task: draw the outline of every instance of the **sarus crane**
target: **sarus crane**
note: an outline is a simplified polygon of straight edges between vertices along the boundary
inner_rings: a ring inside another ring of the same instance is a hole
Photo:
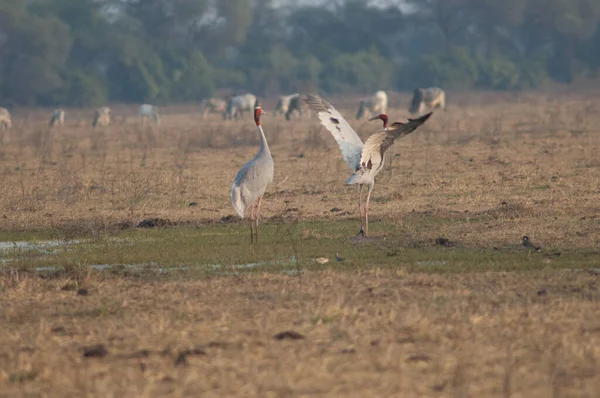
[[[382,170],[384,163],[384,157],[387,150],[396,140],[405,136],[414,131],[432,115],[432,111],[416,119],[409,119],[406,123],[396,122],[392,123],[391,127],[387,128],[387,114],[381,114],[369,120],[381,119],[384,123],[384,129],[376,132],[369,137],[364,144],[360,138],[351,126],[333,106],[318,96],[308,94],[302,97],[312,110],[316,111],[321,124],[331,133],[341,149],[343,158],[352,171],[352,175],[346,180],[345,185],[359,184],[359,192],[358,205],[360,217],[360,228],[359,235],[368,236],[368,214],[370,198],[375,182],[375,176]],[[364,223],[362,208],[362,193],[363,185],[367,185],[368,191],[364,210]]]
[[[237,213],[241,218],[245,217],[249,208],[250,212],[249,216],[250,224],[250,243],[258,242],[258,225],[262,199],[267,186],[272,182],[274,173],[274,164],[263,129],[260,122],[261,115],[266,114],[259,105],[254,108],[254,119],[258,130],[260,141],[260,149],[256,156],[242,167],[237,174],[234,180],[231,191],[231,201],[233,206]]]

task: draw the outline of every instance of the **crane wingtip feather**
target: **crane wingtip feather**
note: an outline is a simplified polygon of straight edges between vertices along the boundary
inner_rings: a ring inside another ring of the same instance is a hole
[[[317,111],[327,111],[331,108],[332,108],[330,104],[319,96],[315,94],[304,94],[302,97],[303,101],[309,105],[312,108]]]
[[[418,118],[413,119],[409,119],[409,122],[418,122],[422,123],[429,119],[432,116],[433,112],[433,111],[430,112]]]

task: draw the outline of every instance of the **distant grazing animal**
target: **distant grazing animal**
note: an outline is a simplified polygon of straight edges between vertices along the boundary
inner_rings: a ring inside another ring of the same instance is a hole
[[[231,119],[239,117],[243,117],[243,112],[246,111],[250,112],[254,109],[257,104],[256,96],[249,93],[232,97],[228,100],[226,108],[223,114],[223,119]]]
[[[418,88],[414,90],[409,112],[412,114],[421,114],[426,106],[431,109],[440,108],[446,111],[446,103],[445,92],[441,88],[435,87],[431,87],[429,88]]]
[[[202,119],[206,118],[209,113],[214,113],[223,114],[227,108],[228,101],[220,98],[212,97],[213,98],[204,99],[201,104],[202,108]]]
[[[62,127],[64,124],[65,115],[65,111],[62,109],[58,109],[54,110],[51,116],[49,123],[49,127],[52,128],[58,125]]]
[[[92,125],[95,129],[98,126],[108,126],[110,123],[110,116],[111,110],[110,108],[105,106],[105,107],[98,108],[95,113],[94,121],[93,121]]]
[[[373,94],[371,97],[361,100],[359,106],[356,116],[357,121],[358,120],[366,116],[370,117],[375,114],[383,114],[387,113],[388,101],[388,97],[386,92],[380,90]]]
[[[0,127],[4,130],[10,129],[12,126],[11,116],[8,110],[5,108],[0,107]]]
[[[359,184],[359,199],[358,203],[360,218],[360,230],[359,235],[368,236],[368,214],[370,197],[373,189],[376,175],[382,170],[384,163],[384,157],[387,150],[396,140],[405,136],[417,129],[431,116],[431,112],[417,119],[408,119],[407,123],[396,122],[392,124],[391,128],[387,128],[387,115],[381,114],[371,120],[379,118],[384,122],[384,129],[372,134],[364,144],[357,134],[339,112],[328,102],[315,95],[306,95],[303,100],[316,112],[321,123],[333,136],[339,145],[344,159],[352,171],[352,175],[346,181],[345,185]],[[364,223],[363,225],[362,207],[361,203],[363,185],[367,185],[368,191],[365,207]]]
[[[284,96],[280,96],[276,105],[273,115],[285,115],[289,109],[290,101],[294,98],[298,97],[300,93],[295,93],[293,94]]]
[[[91,125],[95,128],[98,126],[108,126],[110,123],[110,115],[111,109],[107,106],[103,106],[103,107],[96,109],[96,113],[94,115],[94,121]]]
[[[302,99],[299,95],[297,97],[293,97],[290,102],[287,110],[285,114],[286,120],[290,120],[293,115],[298,115],[296,116],[301,117],[308,112],[308,106]]]
[[[274,164],[263,129],[260,122],[261,115],[265,114],[260,106],[257,106],[254,111],[254,119],[258,130],[260,141],[260,149],[256,156],[242,167],[237,174],[234,180],[231,191],[231,202],[238,215],[243,219],[247,213],[248,207],[250,207],[250,239],[251,245],[254,241],[258,242],[258,227],[262,198],[267,187],[273,181],[274,169]],[[253,230],[257,238],[254,239]]]
[[[159,124],[159,115],[157,107],[153,105],[149,104],[142,104],[139,109],[139,115],[141,119],[142,125],[145,126],[147,122],[150,117],[154,122],[157,127]]]

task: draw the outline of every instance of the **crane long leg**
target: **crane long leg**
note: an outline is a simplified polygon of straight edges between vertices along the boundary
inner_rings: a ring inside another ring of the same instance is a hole
[[[256,242],[258,242],[258,227],[260,216],[260,212],[262,200],[263,195],[262,194],[259,198],[257,207],[256,220],[256,227],[255,231],[256,237]]]
[[[360,222],[360,228],[359,235],[365,235],[365,232],[363,228],[363,220],[361,203],[362,199],[362,192],[363,186],[361,183],[359,186],[359,191],[358,206]]]
[[[255,206],[253,202],[250,207],[250,218],[249,216],[250,224],[250,242],[252,245],[253,241],[253,237],[254,217],[254,208]]]
[[[373,185],[370,185],[368,189],[368,191],[365,208],[365,231],[364,235],[367,236],[368,234],[368,214],[370,198],[373,187]]]

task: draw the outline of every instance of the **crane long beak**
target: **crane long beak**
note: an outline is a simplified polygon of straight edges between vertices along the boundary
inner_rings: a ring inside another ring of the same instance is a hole
[[[380,118],[379,116],[375,116],[369,119],[368,120],[368,121],[372,121],[380,119]]]

